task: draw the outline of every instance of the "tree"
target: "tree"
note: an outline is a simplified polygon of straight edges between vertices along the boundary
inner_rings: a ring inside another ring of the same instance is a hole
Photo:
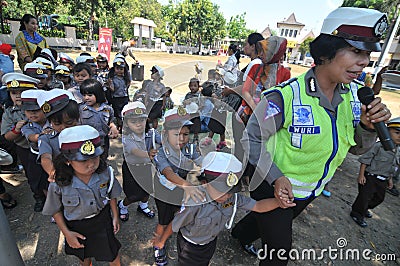
[[[398,5],[400,4],[400,0],[344,0],[342,6],[345,7],[351,7],[368,8],[375,9],[388,14],[389,20],[390,20],[394,19]]]
[[[245,13],[231,17],[229,22],[227,26],[228,36],[233,39],[239,40],[241,42],[246,39],[246,38],[249,34],[249,30],[246,27],[246,20],[245,22],[246,11]]]
[[[304,42],[300,44],[299,49],[300,54],[301,52],[301,57],[303,58],[305,54],[309,52],[310,50],[310,43],[315,39],[313,38],[309,37],[307,38],[303,41]]]

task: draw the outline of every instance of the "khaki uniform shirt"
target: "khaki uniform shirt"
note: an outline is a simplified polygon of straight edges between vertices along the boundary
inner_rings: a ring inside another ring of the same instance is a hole
[[[27,119],[21,109],[17,106],[11,106],[13,107],[8,107],[3,114],[1,124],[1,135],[5,135],[7,132],[11,131],[18,121],[24,120],[27,121]],[[21,134],[14,140],[15,144],[23,148],[29,148],[29,144],[26,138]]]

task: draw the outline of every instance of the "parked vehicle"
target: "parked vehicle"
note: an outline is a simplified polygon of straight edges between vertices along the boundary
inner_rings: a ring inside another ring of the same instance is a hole
[[[383,80],[382,84],[382,88],[393,90],[400,90],[400,71],[390,70],[391,71],[387,71],[381,75]]]

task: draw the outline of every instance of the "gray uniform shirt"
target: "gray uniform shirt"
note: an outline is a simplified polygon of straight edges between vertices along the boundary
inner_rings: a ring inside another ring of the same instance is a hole
[[[118,76],[114,76],[112,80],[112,81],[114,85],[114,91],[112,94],[112,96],[113,98],[124,97],[128,96],[127,87],[123,78]]]
[[[270,155],[266,150],[264,146],[265,142],[279,130],[281,129],[283,124],[284,108],[283,98],[280,93],[276,92],[266,94],[257,106],[247,125],[241,141],[250,162],[253,166],[257,166],[257,171],[256,175],[267,180],[271,184],[277,179],[283,175],[279,168],[273,163]],[[338,106],[343,100],[340,94],[350,93],[348,88],[341,84],[335,89],[333,98],[331,103],[328,99],[321,91],[318,86],[317,82],[310,82],[305,84],[306,93],[311,97],[315,97],[319,98],[319,105],[329,111],[331,115],[336,116],[336,111]],[[355,130],[355,138],[356,146],[351,147],[349,151],[354,154],[360,154],[365,152],[376,142],[376,133],[364,130],[358,123]],[[312,68],[307,73],[304,80],[312,80],[315,76]],[[285,83],[288,84],[291,80]]]
[[[145,134],[144,131],[142,135],[137,135],[133,133],[132,133],[128,135],[124,135],[122,136],[122,140],[124,151],[124,155],[125,159],[128,164],[139,164],[150,163],[151,161],[149,157],[143,157],[135,156],[132,152],[133,149],[136,149],[148,152],[147,151],[145,140]]]
[[[171,167],[173,171],[181,177],[181,178],[186,179],[187,174],[194,168],[194,163],[197,165],[201,165],[202,157],[200,153],[198,152],[195,144],[188,144],[183,147],[180,152],[177,152],[170,147],[168,143],[164,143],[164,146],[160,147],[157,156],[155,156],[156,167],[161,174],[166,167]]]
[[[385,151],[380,142],[376,142],[370,150],[364,154],[359,157],[359,162],[366,165],[366,171],[372,174],[383,176],[387,178],[393,177],[399,165],[399,159],[395,152],[391,151]],[[396,150],[399,154],[399,148],[397,145]]]
[[[64,216],[68,221],[75,220],[81,220],[89,216],[97,214],[110,202],[106,198],[113,199],[119,197],[121,193],[122,189],[117,179],[115,178],[109,195],[107,192],[109,186],[110,178],[108,171],[107,170],[100,174],[94,173],[87,184],[83,183],[80,179],[73,175],[72,183],[67,186],[60,186],[55,183],[50,183],[45,204],[42,213],[45,215],[53,215],[59,211],[63,211]]]
[[[28,141],[32,152],[38,154],[39,151],[38,144],[37,142],[33,142],[29,141],[28,137],[31,135],[40,134],[43,130],[45,128],[50,127],[50,124],[46,121],[45,125],[43,127],[39,124],[34,122],[29,122],[22,127],[21,131],[23,136],[26,137],[27,141]]]
[[[27,119],[21,109],[17,106],[11,106],[13,107],[8,107],[4,112],[2,117],[1,126],[1,135],[5,135],[7,132],[11,131],[18,121],[24,120],[27,121]],[[17,136],[17,137],[14,141],[15,144],[23,148],[29,148],[29,144],[26,138],[21,134]]]
[[[224,230],[226,222],[229,221],[233,213],[234,207],[235,197],[234,195],[224,203],[220,204],[212,200],[206,192],[207,201],[209,202],[199,205],[198,205],[193,202],[188,202],[189,207],[183,205],[179,213],[176,214],[172,222],[172,230],[176,232],[180,231],[185,238],[193,243],[204,245],[214,240],[220,232]],[[255,206],[256,201],[246,196],[237,193],[237,207],[246,210],[250,210]]]
[[[97,110],[94,108],[83,103],[79,106],[80,110],[80,117],[82,125],[89,125],[93,127],[98,131],[101,138],[104,142],[105,135],[106,137],[110,131],[109,124],[114,121],[114,112],[111,106],[107,105],[106,103],[102,103]]]
[[[51,154],[53,159],[57,157],[56,156],[60,154],[60,151],[58,137],[59,133],[54,130],[52,132],[45,134],[39,136],[38,142],[39,152],[38,156],[38,160],[40,160],[41,155],[45,154],[46,153]]]

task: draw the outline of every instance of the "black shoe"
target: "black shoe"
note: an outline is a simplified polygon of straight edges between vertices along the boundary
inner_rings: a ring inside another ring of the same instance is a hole
[[[257,258],[258,252],[258,251],[254,246],[253,244],[247,244],[249,245],[242,244],[241,245],[244,250],[245,251],[249,254],[253,256],[256,256]]]
[[[372,218],[373,216],[371,212],[369,211],[368,210],[365,216],[367,218]]]
[[[34,211],[37,212],[41,212],[43,209],[45,202],[44,200],[36,200],[36,201],[34,205]]]
[[[22,165],[18,165],[16,166],[11,168],[9,167],[2,167],[0,171],[1,174],[14,174],[21,173],[23,169],[23,166]]]
[[[139,206],[138,205],[137,210],[138,212],[143,214],[144,215],[149,218],[154,218],[155,214],[154,211],[153,211],[147,207],[143,209]]]
[[[44,196],[38,195],[35,194],[34,197],[35,200],[34,209],[35,212],[41,212],[43,209],[45,202],[46,198]]]
[[[394,196],[398,197],[400,193],[399,192],[397,188],[393,185],[393,186],[390,190],[388,187],[386,191],[390,194]]]
[[[158,266],[163,266],[168,264],[168,262],[165,247],[161,248],[153,247],[154,252],[155,264]]]
[[[367,227],[367,223],[363,220],[365,219],[360,219],[355,216],[354,216],[350,214],[351,217],[359,226],[365,228],[363,227]]]

